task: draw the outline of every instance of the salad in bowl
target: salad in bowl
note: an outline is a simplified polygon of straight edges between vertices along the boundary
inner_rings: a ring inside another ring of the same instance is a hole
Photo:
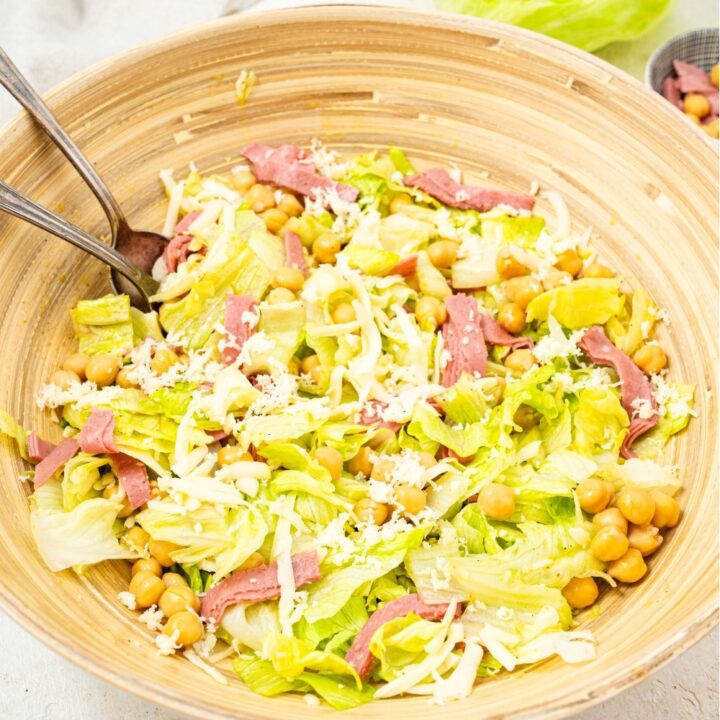
[[[578,627],[577,613],[590,620],[604,589],[641,580],[667,532],[680,521],[681,469],[662,463],[663,447],[693,416],[693,386],[667,379],[667,357],[655,336],[656,324],[670,320],[641,287],[632,287],[599,259],[584,235],[572,232],[567,207],[554,191],[544,194],[556,216],[552,229],[533,211],[539,187],[524,195],[465,184],[458,167],[417,170],[398,147],[345,160],[316,141],[307,149],[256,143],[243,150],[244,161],[225,176],[203,176],[193,165],[184,179],[160,173],[169,198],[164,234],[172,238],[157,266],[157,312],[142,314],[122,295],[83,300],[71,311],[78,346],[37,394],[38,407],[54,412],[63,436],[56,444],[22,428],[5,412],[0,427],[34,466],[21,479],[32,483],[31,524],[38,551],[51,570],[84,572],[89,565],[108,560],[131,563],[131,578],[117,599],[153,632],[159,655],[181,655],[224,684],[231,669],[250,689],[267,696],[293,692],[342,710],[376,699],[416,693],[439,703],[468,696],[479,682],[557,655],[570,664],[596,656],[591,626]]]

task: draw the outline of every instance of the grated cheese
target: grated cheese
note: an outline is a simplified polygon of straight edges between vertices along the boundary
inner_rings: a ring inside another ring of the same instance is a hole
[[[176,654],[174,652],[182,647],[177,641],[179,637],[179,630],[175,630],[171,637],[161,632],[155,636],[154,642],[158,649],[158,654],[164,656]]]
[[[118,593],[117,597],[120,602],[130,610],[135,610],[137,606],[136,603],[136,599],[134,594],[128,591],[123,591]]]
[[[205,672],[217,682],[223,685],[227,685],[228,683],[227,678],[218,670],[196,654],[192,649],[184,651],[183,656],[194,665]]]
[[[139,615],[138,621],[146,625],[150,630],[159,631],[162,629],[163,625],[164,613],[156,605],[152,605]]]

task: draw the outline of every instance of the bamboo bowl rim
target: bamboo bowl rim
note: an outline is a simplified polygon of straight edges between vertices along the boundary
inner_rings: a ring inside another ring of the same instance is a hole
[[[240,29],[272,22],[315,22],[332,19],[336,21],[364,19],[371,24],[376,17],[410,29],[414,27],[435,27],[478,36],[483,30],[498,33],[505,37],[531,41],[534,46],[542,45],[559,50],[567,57],[569,72],[573,62],[594,67],[612,77],[618,77],[635,92],[650,99],[657,114],[667,116],[669,122],[683,125],[684,132],[691,132],[675,109],[661,99],[639,81],[604,61],[560,42],[523,29],[510,27],[500,23],[451,14],[350,4],[345,6],[311,6],[267,12],[253,11],[225,18],[165,36],[117,54],[72,76],[44,95],[51,106],[57,101],[71,97],[78,86],[110,76],[115,65],[149,59],[163,51],[181,46],[183,42],[229,27]],[[129,692],[178,712],[198,717],[211,717],[203,707],[186,703],[168,686],[137,684],[109,663],[97,664],[72,638],[51,636],[16,600],[6,584],[0,583],[0,607],[29,632],[57,653],[96,676]],[[648,648],[643,661],[626,675],[612,677],[584,697],[570,698],[543,708],[543,717],[560,717],[589,707],[635,684],[682,652],[717,624],[718,597],[700,613],[696,612],[690,623]],[[19,128],[24,119],[21,114],[0,128],[0,138],[6,138]],[[531,709],[532,716],[541,711],[539,705]],[[709,138],[705,138],[706,147],[715,149]],[[717,445],[714,463],[717,467]]]

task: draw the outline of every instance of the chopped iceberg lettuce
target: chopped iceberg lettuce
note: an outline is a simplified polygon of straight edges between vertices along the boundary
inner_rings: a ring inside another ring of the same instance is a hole
[[[106,354],[121,355],[133,349],[134,334],[129,295],[110,295],[94,300],[81,300],[71,313],[79,346],[79,351],[88,355]]]

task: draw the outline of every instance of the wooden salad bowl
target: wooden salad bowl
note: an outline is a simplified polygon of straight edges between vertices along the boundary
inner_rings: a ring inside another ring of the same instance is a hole
[[[227,170],[238,161],[240,149],[250,141],[306,144],[315,137],[346,153],[399,144],[418,165],[457,163],[471,180],[515,191],[527,191],[533,180],[565,196],[576,231],[591,229],[600,254],[632,283],[641,283],[673,319],[661,341],[670,356],[671,377],[696,383],[696,420],[667,450],[668,461],[677,463],[685,488],[680,497],[685,516],[650,562],[650,573],[641,583],[604,593],[599,616],[582,621],[598,638],[598,658],[574,667],[555,660],[480,684],[469,699],[439,707],[420,697],[387,700],[344,713],[343,718],[558,718],[596,703],[640,680],[702,636],[716,622],[717,588],[717,269],[718,186],[716,146],[667,103],[632,78],[592,56],[528,31],[465,17],[356,6],[316,7],[235,17],[168,37],[125,53],[81,73],[47,95],[50,106],[113,189],[135,228],[161,229],[166,202],[157,172],[172,167],[179,177],[193,160],[202,172]],[[128,563],[104,563],[79,576],[70,571],[53,575],[41,562],[30,535],[27,500],[31,487],[16,480],[24,465],[7,439],[0,439],[0,601],[5,611],[54,650],[103,679],[151,701],[198,718],[311,718],[335,716],[327,706],[311,707],[300,697],[262,698],[233,677],[224,688],[181,657],[159,658],[148,630],[115,599],[131,574]],[[107,271],[93,259],[30,226],[2,214],[0,226],[0,404],[28,427],[56,441],[60,428],[35,406],[34,395],[73,345],[69,310],[79,300],[109,291]],[[32,122],[20,116],[0,133],[0,177],[92,233],[107,233],[102,211],[74,171]],[[259,80],[246,106],[237,105],[234,84],[242,69],[254,70]],[[553,222],[551,206],[541,198],[538,209]]]

